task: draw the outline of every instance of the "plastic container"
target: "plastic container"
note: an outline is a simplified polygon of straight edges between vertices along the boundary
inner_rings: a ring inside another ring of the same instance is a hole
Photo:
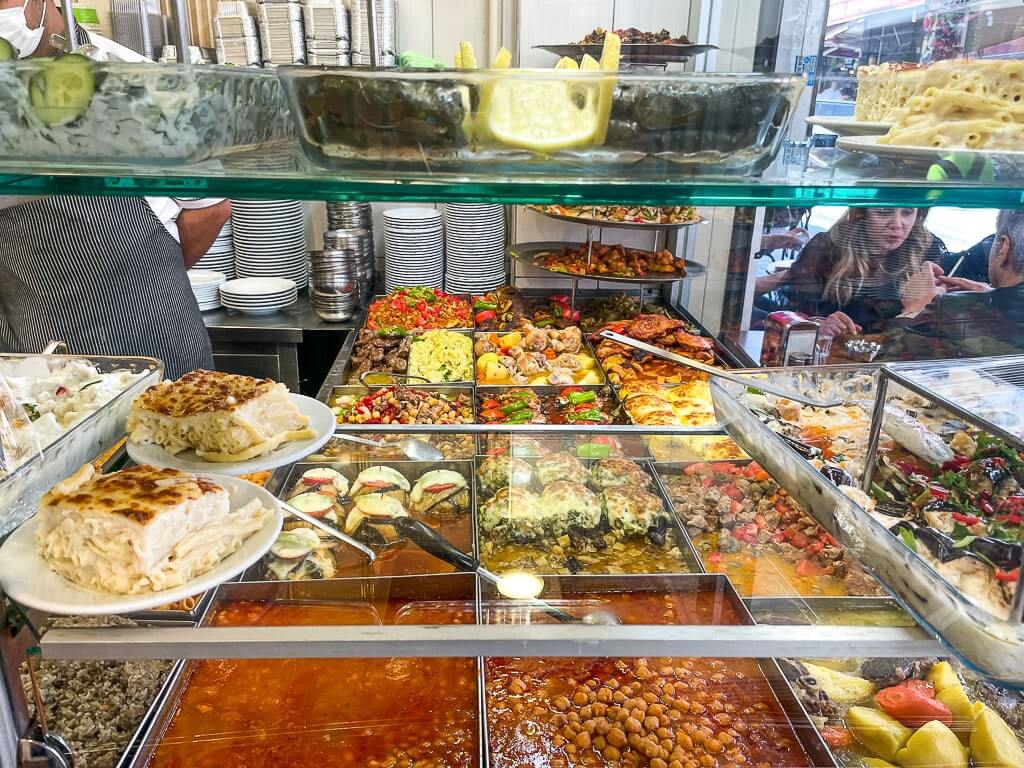
[[[642,75],[563,70],[377,70],[362,68],[287,67],[279,70],[292,107],[302,145],[313,162],[332,170],[395,169],[492,173],[497,169],[516,175],[612,176],[629,174],[629,178],[662,178],[681,175],[757,174],[771,162],[778,149],[805,81],[801,75],[715,74]]]

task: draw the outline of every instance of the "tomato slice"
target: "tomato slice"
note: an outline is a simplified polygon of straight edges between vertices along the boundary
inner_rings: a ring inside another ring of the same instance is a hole
[[[840,748],[852,746],[852,736],[851,732],[844,728],[833,726],[825,726],[821,731],[821,736],[830,748]]]
[[[875,701],[882,710],[908,727],[916,728],[936,719],[947,726],[952,726],[953,717],[950,708],[934,698],[934,689],[922,681],[915,680],[883,689],[876,694]]]
[[[439,493],[444,491],[455,487],[455,483],[441,483],[439,484],[432,485],[424,488],[424,490],[430,493]]]

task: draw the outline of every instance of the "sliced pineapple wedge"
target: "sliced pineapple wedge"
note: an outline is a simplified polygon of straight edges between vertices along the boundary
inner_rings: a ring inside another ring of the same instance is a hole
[[[581,60],[579,69],[583,70],[590,71],[598,71],[601,67],[598,61],[589,54],[584,54]]]
[[[577,70],[580,67],[574,59],[567,57],[561,57],[555,66],[555,69]]]
[[[595,143],[599,145],[603,144],[605,140],[612,107],[612,102],[617,81],[617,77],[604,77],[601,82],[598,106],[598,128],[595,138]],[[613,32],[608,32],[605,37],[600,64],[600,69],[605,72],[618,73],[621,56],[621,38]]]
[[[492,67],[496,69],[507,69],[511,66],[512,56],[510,51],[502,46],[495,56],[494,62]]]

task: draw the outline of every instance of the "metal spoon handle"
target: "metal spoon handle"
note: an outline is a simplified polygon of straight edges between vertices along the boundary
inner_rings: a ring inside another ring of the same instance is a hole
[[[793,401],[811,406],[823,408],[835,407],[842,404],[843,400],[819,400],[775,386],[754,378],[730,373],[654,346],[608,330],[603,330],[598,334],[603,338],[644,351],[656,356],[706,373],[712,376],[783,397]]]
[[[282,500],[281,504],[284,509],[292,515],[308,523],[317,529],[343,542],[365,554],[372,564],[377,558],[377,554],[370,547],[317,518],[302,511]]]
[[[376,448],[380,448],[384,447],[381,442],[344,433],[336,432],[334,436],[337,438],[347,441],[372,446]]]

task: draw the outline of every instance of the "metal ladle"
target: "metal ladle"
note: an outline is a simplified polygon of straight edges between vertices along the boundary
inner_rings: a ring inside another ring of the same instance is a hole
[[[727,372],[657,347],[608,330],[603,330],[598,334],[603,338],[646,352],[650,354],[705,373],[712,376],[791,400],[805,405],[822,408],[829,408],[842,405],[844,400],[819,400],[769,384],[759,379]]]
[[[444,459],[444,454],[431,443],[422,439],[411,437],[405,437],[395,443],[386,443],[343,433],[335,433],[335,437],[352,442],[372,446],[378,449],[384,449],[394,447],[398,448],[406,457],[415,461],[440,461]]]
[[[453,566],[460,572],[479,574],[481,578],[500,588],[501,577],[484,567],[477,558],[458,549],[431,527],[419,520],[409,517],[393,518],[392,523],[397,533],[433,556]],[[563,624],[616,625],[620,622],[612,613],[602,610],[594,610],[581,617],[575,617],[539,598],[520,598],[535,606]]]

